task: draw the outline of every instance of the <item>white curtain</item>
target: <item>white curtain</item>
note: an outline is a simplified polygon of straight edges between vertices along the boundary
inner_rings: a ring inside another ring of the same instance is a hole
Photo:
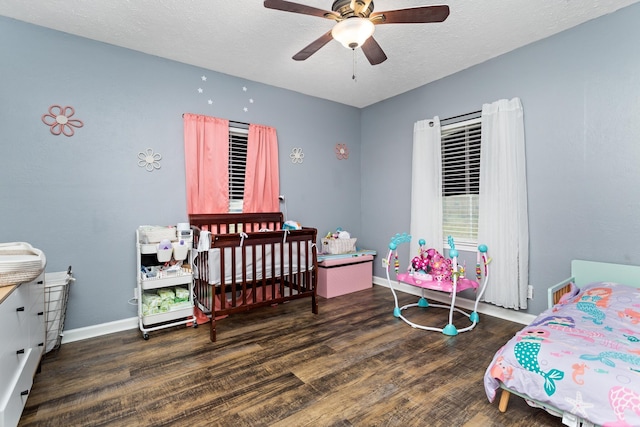
[[[410,233],[412,237],[411,246],[411,258],[418,253],[418,240],[424,239],[428,247],[436,248],[441,254],[443,247],[442,214],[442,172],[441,149],[441,127],[439,117],[437,116],[432,119],[419,121],[414,124],[414,131],[412,165],[411,216]]]
[[[485,301],[508,308],[523,309],[527,307],[529,248],[524,130],[522,105],[518,97],[511,100],[502,99],[491,104],[482,105],[482,120],[478,242],[488,245],[488,253],[491,258],[489,282],[484,297]]]

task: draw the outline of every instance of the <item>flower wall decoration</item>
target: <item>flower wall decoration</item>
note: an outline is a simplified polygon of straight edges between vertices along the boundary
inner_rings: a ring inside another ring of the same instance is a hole
[[[344,144],[336,144],[336,157],[340,160],[344,160],[348,159],[349,153],[348,147]]]
[[[79,128],[83,127],[83,123],[81,120],[71,119],[75,112],[74,108],[70,106],[63,107],[58,105],[53,105],[49,107],[48,112],[41,117],[42,122],[49,126],[52,134],[57,135],[63,134],[68,137],[74,136],[74,127]]]
[[[301,164],[303,161],[304,157],[304,153],[302,152],[302,148],[293,148],[290,157],[292,159],[292,163],[297,163]]]
[[[160,165],[159,161],[163,158],[159,153],[154,153],[151,148],[147,148],[146,152],[140,152],[138,155],[138,165],[145,168],[148,172],[152,172],[155,169],[160,169]]]

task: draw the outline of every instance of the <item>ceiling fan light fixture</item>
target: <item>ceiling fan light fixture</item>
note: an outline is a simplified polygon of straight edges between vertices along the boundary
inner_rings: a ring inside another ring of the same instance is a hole
[[[375,28],[374,24],[368,18],[353,17],[345,19],[335,25],[331,32],[333,38],[341,43],[345,48],[354,49],[362,46],[367,39],[373,35]]]

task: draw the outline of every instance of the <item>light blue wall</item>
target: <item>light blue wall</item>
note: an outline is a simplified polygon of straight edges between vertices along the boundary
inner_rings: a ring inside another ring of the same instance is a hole
[[[136,306],[128,304],[135,286],[135,229],[142,224],[167,225],[186,221],[182,113],[189,112],[272,126],[278,130],[281,192],[286,196],[288,217],[325,233],[340,226],[360,236],[360,150],[359,109],[65,34],[0,17],[0,242],[25,241],[44,251],[48,259],[47,272],[62,271],[72,264],[77,280],[71,291],[65,327],[72,329],[136,316]],[[53,136],[40,118],[54,104],[74,106],[76,118],[85,122],[73,137]],[[149,148],[162,155],[161,169],[149,173],[137,165],[138,154]],[[336,160],[335,144],[346,143],[349,149],[349,160]],[[303,147],[304,163],[293,164],[289,156],[293,147]]]
[[[640,5],[634,5],[409,92],[364,109],[362,115],[362,230],[368,246],[386,255],[389,238],[397,232],[409,231],[411,178],[410,173],[413,123],[434,116],[445,118],[481,109],[482,105],[503,98],[520,97],[524,107],[527,166],[530,245],[530,280],[536,290],[527,312],[538,313],[546,306],[546,287],[568,276],[570,259],[584,259],[640,265],[640,147],[640,56],[638,52]],[[377,261],[373,274],[384,277],[384,271]]]
[[[580,258],[640,265],[640,252],[635,244],[640,238],[640,60],[636,46],[640,36],[640,5],[633,6],[362,110],[53,31],[0,17],[0,201],[0,242],[27,241],[46,252],[49,271],[60,271],[73,264],[77,281],[71,291],[66,327],[72,329],[136,316],[135,306],[127,304],[135,287],[134,230],[140,224],[173,224],[186,220],[181,113],[189,112],[275,126],[279,135],[281,188],[287,198],[288,217],[318,228],[320,235],[340,225],[358,237],[360,246],[378,250],[373,274],[385,277],[379,260],[386,255],[389,236],[409,229],[410,170],[413,123],[437,115],[443,118],[481,109],[482,104],[502,98],[521,97],[525,111],[531,245],[531,282],[537,289],[528,311],[535,314],[545,307],[545,287],[569,275],[569,259]],[[85,125],[72,137],[53,136],[40,120],[51,104],[71,105]],[[137,154],[149,147],[162,154],[162,169],[149,173],[137,166]],[[337,161],[333,150],[337,143],[348,143],[349,161]],[[288,157],[293,147],[303,147],[305,156],[303,165],[293,165]]]

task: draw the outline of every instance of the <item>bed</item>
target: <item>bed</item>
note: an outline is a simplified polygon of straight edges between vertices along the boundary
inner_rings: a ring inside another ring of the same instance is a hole
[[[211,321],[210,338],[215,343],[217,321],[231,314],[266,306],[274,305],[301,298],[310,298],[312,313],[318,314],[317,290],[317,250],[316,245],[317,229],[308,227],[297,229],[283,228],[283,215],[279,212],[272,213],[198,214],[189,217],[193,235],[194,255],[193,259],[194,289],[196,308]]]
[[[493,402],[500,389],[499,411],[506,412],[510,395],[514,394],[525,399],[529,405],[542,408],[562,418],[565,425],[640,426],[640,288],[640,267],[578,260],[571,263],[571,277],[548,289],[549,307],[496,352],[484,375],[484,387],[489,401]]]

